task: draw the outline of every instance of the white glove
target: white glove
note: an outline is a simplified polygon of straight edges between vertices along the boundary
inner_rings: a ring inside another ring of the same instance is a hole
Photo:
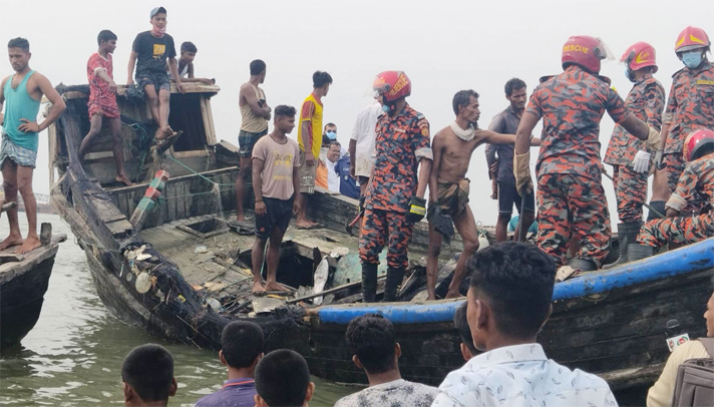
[[[633,163],[633,168],[635,172],[640,173],[645,173],[649,172],[649,166],[650,162],[651,154],[645,151],[641,150],[636,153]]]

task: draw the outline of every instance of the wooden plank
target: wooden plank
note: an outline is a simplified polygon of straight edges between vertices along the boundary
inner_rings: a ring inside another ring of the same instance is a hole
[[[209,145],[213,145],[217,143],[214,122],[213,123],[212,111],[211,107],[210,100],[207,96],[201,96],[202,104],[202,113],[204,121],[204,126],[206,129],[206,143]]]
[[[143,192],[148,186],[150,182],[143,182],[145,183],[136,184],[132,186],[128,186],[106,189],[106,191],[112,194],[123,191],[132,190],[140,190]],[[200,175],[210,178],[216,174],[225,173],[238,170],[237,166],[232,167],[228,167],[207,171],[201,171]],[[173,175],[166,183],[174,183],[193,178],[198,177],[198,174],[191,174],[185,175],[173,177]]]
[[[174,158],[179,159],[183,158],[196,157],[208,157],[209,155],[208,151],[204,150],[194,150],[190,151],[186,151],[174,152],[173,154]]]

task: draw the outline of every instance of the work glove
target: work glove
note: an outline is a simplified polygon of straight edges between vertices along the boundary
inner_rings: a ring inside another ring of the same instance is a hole
[[[638,173],[649,173],[649,165],[651,154],[648,152],[641,150],[636,153],[636,154],[634,159],[632,163],[634,171]]]
[[[530,151],[523,154],[514,154],[514,175],[516,182],[517,193],[522,196],[529,194],[533,191],[533,183],[532,183],[529,165],[530,159]]]
[[[410,202],[409,211],[407,215],[407,221],[413,223],[417,223],[421,221],[425,217],[426,211],[426,200],[415,196],[412,197]]]
[[[656,152],[654,160],[654,166],[657,170],[661,170],[664,169],[663,160],[663,150],[659,148]]]
[[[648,125],[649,129],[648,139],[645,141],[647,146],[651,149],[656,150],[660,149],[662,147],[660,146],[661,138],[660,131],[657,130],[650,126],[649,127]]]

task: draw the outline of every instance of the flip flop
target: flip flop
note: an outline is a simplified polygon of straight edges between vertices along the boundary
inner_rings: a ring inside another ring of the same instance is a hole
[[[179,130],[181,131],[175,132],[170,136],[165,139],[161,140],[157,140],[157,148],[160,154],[172,147],[173,145],[179,137],[183,134],[183,130]]]

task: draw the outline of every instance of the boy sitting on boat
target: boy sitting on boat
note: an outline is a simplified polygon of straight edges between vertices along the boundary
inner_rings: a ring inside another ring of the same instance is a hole
[[[691,205],[697,196],[704,197],[710,203],[714,203],[714,131],[706,129],[701,129],[691,133],[684,142],[684,158],[688,164],[680,177],[676,191],[672,194],[666,205],[666,218],[649,221],[642,228],[637,238],[637,243],[629,245],[629,250],[635,250],[629,258],[632,261],[652,256],[657,249],[666,244],[690,244],[714,236],[714,213],[710,208],[704,213],[693,216],[681,216],[685,208]]]
[[[186,41],[181,44],[180,53],[180,57],[178,60],[178,66],[177,70],[179,75],[178,79],[184,83],[188,83],[197,82],[208,85],[214,84],[215,80],[204,78],[195,78],[194,63],[197,51],[197,47],[191,42]]]

